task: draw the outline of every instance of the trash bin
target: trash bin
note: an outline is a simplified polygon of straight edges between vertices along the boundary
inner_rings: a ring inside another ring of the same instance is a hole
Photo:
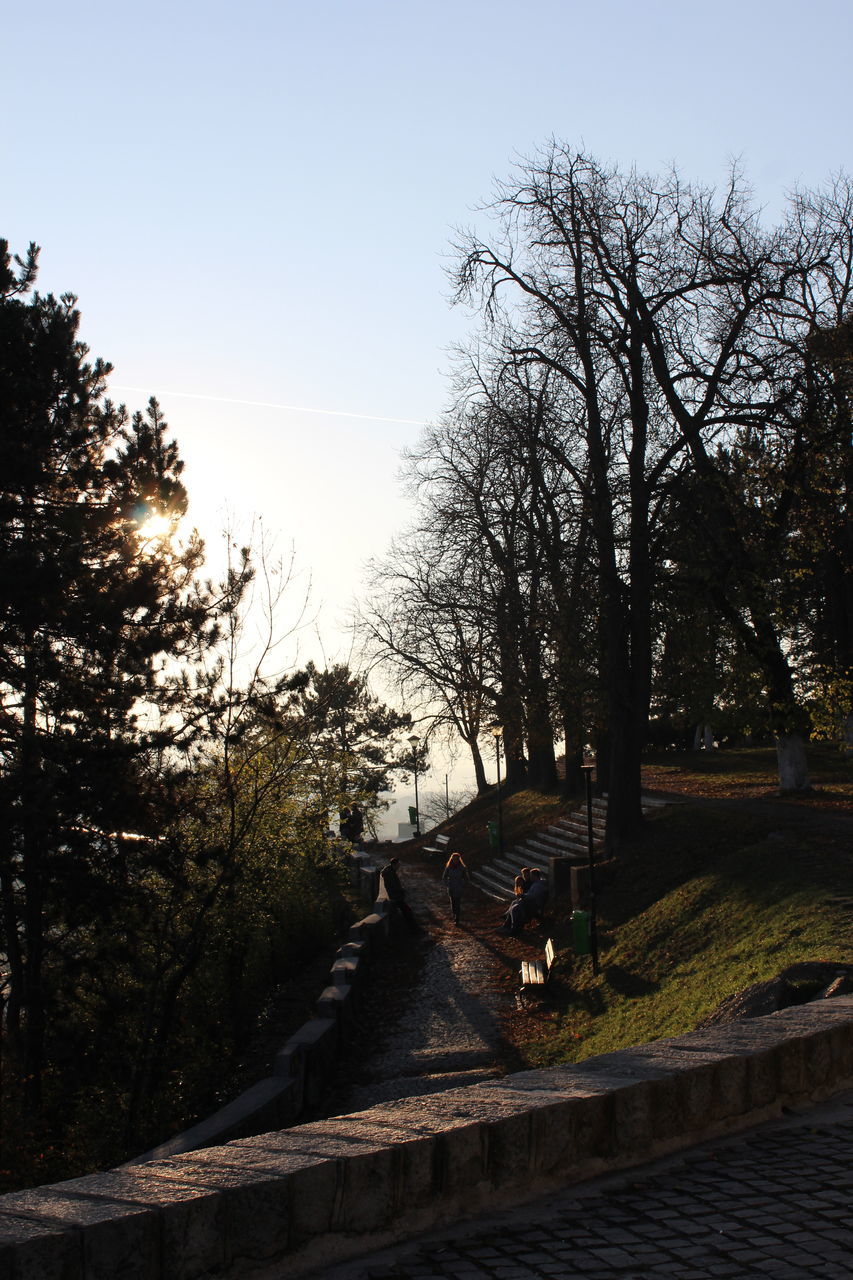
[[[571,919],[574,951],[576,955],[587,955],[591,953],[590,930],[590,912],[583,910],[574,910]]]
[[[487,824],[489,842],[491,849],[499,849],[500,845],[500,837],[499,824],[495,821],[489,821]]]

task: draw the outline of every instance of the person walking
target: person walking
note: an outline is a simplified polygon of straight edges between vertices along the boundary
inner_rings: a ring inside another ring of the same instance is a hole
[[[448,860],[441,879],[446,884],[455,925],[460,925],[460,914],[462,893],[466,884],[471,884],[467,869],[460,853],[452,852]]]
[[[387,898],[392,905],[402,916],[410,932],[420,932],[420,927],[406,899],[405,893],[398,874],[399,858],[395,855],[380,872],[380,876],[385,887]]]

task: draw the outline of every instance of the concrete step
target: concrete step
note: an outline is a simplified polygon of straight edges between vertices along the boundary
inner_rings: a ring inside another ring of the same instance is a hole
[[[547,875],[548,859],[558,858],[574,864],[584,865],[588,857],[588,819],[586,805],[582,804],[579,809],[562,817],[558,821],[511,848],[478,870],[471,873],[472,881],[493,898],[506,903],[513,895],[515,877],[523,866],[540,866]],[[595,797],[592,802],[593,848],[597,852],[602,849],[605,833],[607,804],[606,797]],[[643,797],[643,809],[657,808],[666,802]]]
[[[550,826],[547,830],[554,833],[564,832],[582,832],[586,834],[588,827],[587,815],[574,814],[567,816],[554,825]],[[593,831],[603,837],[607,822],[599,816],[593,815]]]
[[[542,837],[537,837],[537,847],[550,849],[557,856],[567,853],[573,853],[587,848],[588,840],[587,832],[577,832],[563,831],[559,836],[555,835],[550,836],[546,839]],[[594,834],[594,844],[598,845],[603,842]]]
[[[567,847],[571,847],[575,842],[574,837],[565,831],[551,829],[538,833],[532,840],[536,847],[547,849],[558,855]]]
[[[579,845],[576,846],[566,841],[562,842],[558,845],[536,840],[529,843],[527,851],[527,865],[535,865],[552,857],[574,857],[583,851]]]
[[[504,882],[490,875],[486,869],[479,871],[474,871],[471,876],[473,883],[489,896],[499,901],[507,901],[511,896],[511,889],[507,890]]]
[[[494,871],[514,877],[518,873],[521,866],[526,865],[523,858],[525,852],[523,846],[516,846],[510,854],[504,854],[502,857],[491,860],[489,865]],[[521,857],[522,861],[518,861]]]

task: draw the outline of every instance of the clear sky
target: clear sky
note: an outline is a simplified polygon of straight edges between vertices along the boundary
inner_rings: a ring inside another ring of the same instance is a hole
[[[185,458],[194,520],[215,544],[226,505],[245,525],[255,515],[313,581],[313,603],[328,656],[346,656],[337,624],[359,588],[362,564],[406,521],[406,507],[397,487],[400,453],[446,402],[447,347],[466,333],[472,321],[449,307],[443,267],[454,226],[473,224],[493,181],[552,135],[610,161],[654,171],[675,162],[687,178],[717,183],[737,156],[771,217],[795,184],[815,185],[851,162],[850,50],[853,40],[852,0],[721,0],[714,4],[677,0],[527,0],[298,0],[150,0],[138,6],[113,0],[7,0],[0,10],[3,47],[0,233],[20,252],[31,239],[43,246],[40,289],[78,294],[89,348],[114,363],[113,396],[139,408],[151,392],[158,396]]]

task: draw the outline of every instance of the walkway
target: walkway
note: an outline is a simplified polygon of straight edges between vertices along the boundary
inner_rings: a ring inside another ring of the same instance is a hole
[[[486,1217],[323,1272],[323,1280],[592,1280],[834,1280],[849,1280],[853,1273],[853,1092],[840,1098],[762,1126],[745,1135],[719,1140],[610,1179],[596,1180],[498,1217]]]
[[[409,901],[425,930],[424,936],[398,936],[371,977],[365,991],[357,1030],[341,1065],[326,1115],[345,1114],[388,1100],[447,1089],[505,1075],[521,1066],[503,1032],[503,1023],[515,1008],[520,956],[541,945],[536,930],[524,941],[505,938],[495,932],[501,917],[500,905],[472,886],[463,902],[461,926],[453,925],[438,868],[401,862],[401,877]]]

